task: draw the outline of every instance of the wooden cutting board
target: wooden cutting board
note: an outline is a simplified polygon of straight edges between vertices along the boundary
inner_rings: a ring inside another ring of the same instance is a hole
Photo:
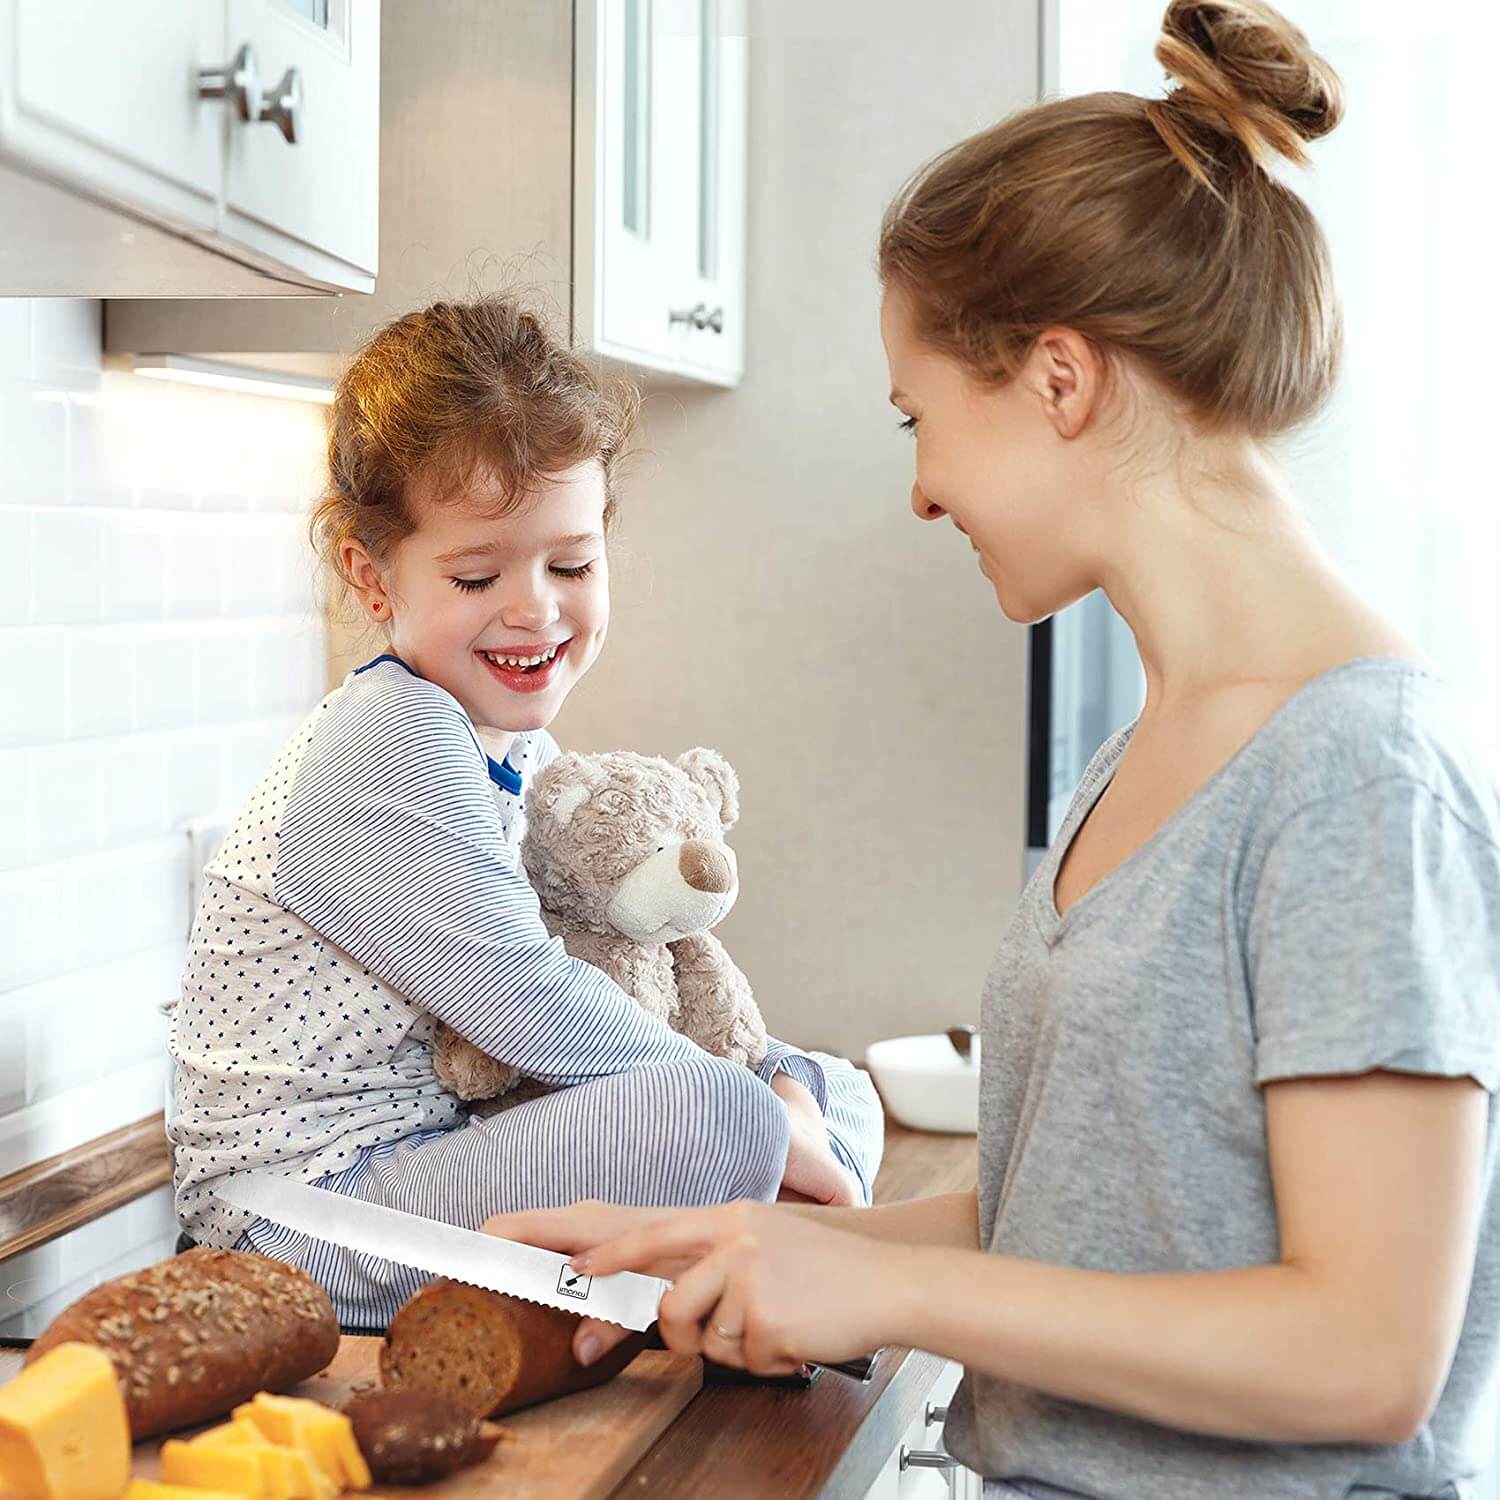
[[[418,1494],[453,1500],[502,1495],[512,1500],[605,1500],[700,1390],[703,1364],[695,1357],[647,1349],[620,1374],[604,1385],[499,1419],[503,1437],[487,1462],[420,1489],[378,1486],[365,1494],[385,1500],[413,1500]],[[377,1387],[379,1338],[346,1336],[328,1369],[296,1386],[291,1393],[338,1407],[356,1389]],[[158,1478],[160,1439],[148,1439],[136,1444],[133,1471],[138,1478]],[[0,1383],[21,1369],[22,1351],[0,1349]],[[197,1427],[176,1435],[189,1436]]]

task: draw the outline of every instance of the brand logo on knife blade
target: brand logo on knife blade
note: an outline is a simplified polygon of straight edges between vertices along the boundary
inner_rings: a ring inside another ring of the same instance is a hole
[[[560,1273],[557,1290],[560,1295],[587,1301],[592,1280],[591,1276],[572,1272],[565,1263]]]

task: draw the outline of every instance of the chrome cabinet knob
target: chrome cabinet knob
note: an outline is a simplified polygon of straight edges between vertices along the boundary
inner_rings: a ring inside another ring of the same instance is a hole
[[[717,334],[722,333],[724,324],[724,313],[722,307],[717,307],[707,317],[704,324],[696,325],[700,327],[705,326]]]
[[[295,67],[288,67],[272,95],[262,105],[256,121],[275,124],[289,144],[297,144],[301,134],[303,106],[303,94],[299,70]]]
[[[198,69],[198,98],[203,99],[228,99],[241,123],[250,123],[258,119],[262,105],[262,91],[253,47],[247,43],[240,46],[231,62],[224,66]]]
[[[299,70],[294,67],[288,68],[271,94],[266,96],[261,85],[254,50],[248,42],[240,46],[230,64],[198,70],[197,96],[202,99],[227,99],[241,123],[270,123],[275,125],[289,144],[297,144],[301,134],[303,95]]]
[[[699,330],[706,326],[708,315],[706,304],[700,303],[689,309],[669,309],[669,327],[682,323],[687,324]]]
[[[949,1408],[945,1405],[939,1405],[930,1402],[926,1404],[924,1425],[929,1426],[943,1424],[947,1420]]]
[[[903,1444],[899,1451],[899,1468],[903,1473],[909,1468],[920,1468],[946,1470],[953,1470],[959,1468],[959,1461],[947,1453],[936,1451],[914,1450]]]

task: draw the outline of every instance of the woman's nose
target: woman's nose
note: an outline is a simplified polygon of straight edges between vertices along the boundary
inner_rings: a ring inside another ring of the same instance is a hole
[[[930,521],[940,519],[945,513],[944,509],[928,498],[922,490],[919,484],[913,483],[911,497],[912,509],[917,518]]]

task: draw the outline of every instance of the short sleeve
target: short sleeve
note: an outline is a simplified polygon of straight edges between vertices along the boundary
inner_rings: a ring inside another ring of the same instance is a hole
[[[1474,827],[1420,781],[1392,776],[1303,808],[1278,830],[1262,865],[1247,924],[1247,965],[1255,1036],[1254,1079],[1257,1084],[1294,1076],[1355,1074],[1377,1069],[1447,1076],[1472,1076],[1489,1092],[1500,1088],[1500,854],[1492,830]]]

